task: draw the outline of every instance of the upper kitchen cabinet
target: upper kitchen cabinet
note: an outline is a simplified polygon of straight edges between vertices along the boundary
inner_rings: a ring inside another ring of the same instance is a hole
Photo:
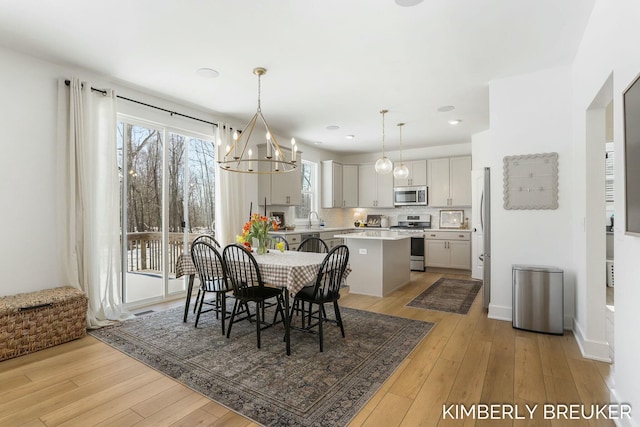
[[[458,157],[435,159],[431,159],[427,161],[428,182],[429,192],[429,206],[471,206],[471,156],[465,156],[463,157]]]
[[[343,165],[343,183],[342,187],[343,203],[343,207],[350,208],[358,207],[358,190],[359,174],[357,165]]]
[[[358,207],[393,207],[393,189],[394,183],[392,174],[381,175],[376,173],[373,163],[364,165],[359,165],[358,170]]]
[[[322,208],[339,208],[358,207],[358,165],[344,165],[331,160],[321,162],[322,178]]]
[[[321,196],[322,208],[329,208],[342,207],[343,197],[343,165],[332,160],[330,160],[321,162],[321,172],[322,176],[321,180],[322,186]]]
[[[417,160],[413,161],[403,162],[407,167],[409,171],[409,175],[407,179],[394,179],[394,184],[396,187],[409,186],[427,186],[427,160]]]
[[[297,162],[297,166],[295,170],[289,172],[260,175],[258,181],[258,196],[261,203],[266,199],[268,205],[300,205],[302,202],[302,192],[301,169],[302,165],[301,156],[301,152],[297,152],[296,158]],[[259,171],[266,172],[266,168],[272,167],[270,162],[259,162]],[[262,157],[266,156],[266,145],[261,145],[258,149],[258,155]],[[284,156],[291,156],[291,151],[282,147],[282,152]]]

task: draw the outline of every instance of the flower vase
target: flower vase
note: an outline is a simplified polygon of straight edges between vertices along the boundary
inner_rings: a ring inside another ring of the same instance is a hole
[[[266,254],[268,252],[267,241],[268,243],[268,238],[260,238],[259,237],[258,242],[257,254],[260,255]]]

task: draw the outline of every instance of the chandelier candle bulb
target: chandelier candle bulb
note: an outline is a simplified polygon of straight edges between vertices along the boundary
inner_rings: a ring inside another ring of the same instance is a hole
[[[292,147],[291,154],[291,161],[294,162],[295,162],[296,158],[296,143],[295,138],[291,138],[291,143]]]
[[[235,131],[233,137],[234,141],[233,145],[234,151],[234,159],[238,159],[239,158],[237,154],[237,146],[238,146],[237,142],[238,138],[238,134],[237,131]]]
[[[271,159],[272,158],[271,149],[272,151],[271,142],[271,137],[270,132],[267,132],[266,134],[267,148],[267,159]]]
[[[250,148],[248,151],[249,162],[248,163],[248,171],[252,171],[252,151]]]

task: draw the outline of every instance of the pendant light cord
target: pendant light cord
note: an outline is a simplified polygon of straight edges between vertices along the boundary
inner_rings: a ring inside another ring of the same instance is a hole
[[[385,123],[384,125],[385,114],[389,111],[387,110],[381,110],[380,112],[382,115],[382,158],[385,158]]]

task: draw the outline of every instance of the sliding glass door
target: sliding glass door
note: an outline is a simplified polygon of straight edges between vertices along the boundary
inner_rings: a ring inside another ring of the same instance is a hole
[[[186,278],[175,278],[177,259],[189,246],[196,234],[204,232],[213,232],[215,206],[214,202],[215,174],[214,144],[207,139],[129,118],[121,118],[118,124],[119,157],[121,170],[122,192],[123,296],[125,303],[130,305],[158,301],[184,294]]]

